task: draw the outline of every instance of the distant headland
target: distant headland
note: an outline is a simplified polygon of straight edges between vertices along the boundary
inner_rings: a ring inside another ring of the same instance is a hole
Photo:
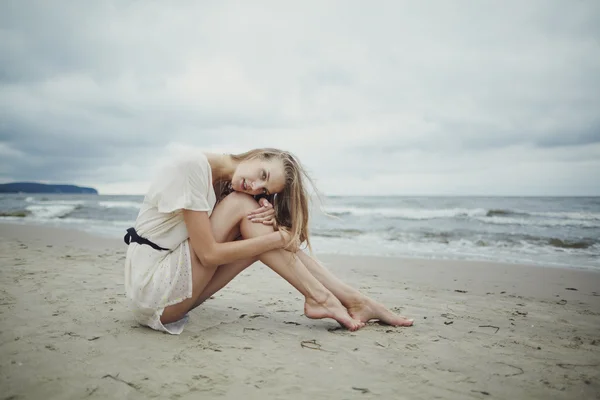
[[[86,187],[81,187],[73,185],[66,185],[46,184],[30,182],[11,182],[13,183],[0,184],[0,193],[33,193],[56,194],[98,194],[97,189]]]

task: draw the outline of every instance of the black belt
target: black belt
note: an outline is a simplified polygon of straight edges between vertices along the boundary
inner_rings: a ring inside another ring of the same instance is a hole
[[[136,231],[135,228],[131,227],[131,228],[127,229],[127,233],[124,237],[124,242],[128,245],[132,242],[134,242],[140,244],[145,244],[150,246],[156,250],[162,250],[169,251],[169,249],[163,248],[159,246],[147,239],[139,236]]]

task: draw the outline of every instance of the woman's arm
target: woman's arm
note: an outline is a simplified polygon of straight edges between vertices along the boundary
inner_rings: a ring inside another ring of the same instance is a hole
[[[242,259],[256,256],[268,251],[282,248],[287,244],[288,240],[281,231],[249,239],[223,243],[218,243],[214,238],[208,213],[201,211],[183,210],[183,214],[192,247],[204,267],[214,267]]]

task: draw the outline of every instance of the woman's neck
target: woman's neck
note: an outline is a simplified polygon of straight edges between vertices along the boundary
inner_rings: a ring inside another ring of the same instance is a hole
[[[212,177],[213,183],[220,181],[230,181],[236,169],[238,163],[232,159],[230,155],[225,154],[205,153],[212,170]]]

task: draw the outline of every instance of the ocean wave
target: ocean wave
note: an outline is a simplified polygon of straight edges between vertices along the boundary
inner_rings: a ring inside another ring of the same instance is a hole
[[[581,211],[577,212],[531,212],[530,214],[534,216],[561,219],[567,219],[585,221],[600,221],[600,213],[588,212]]]
[[[367,232],[357,229],[318,229],[311,232],[313,236],[323,237],[336,238],[336,237],[341,238],[356,237],[366,233]]]
[[[80,204],[68,204],[38,204],[27,206],[26,209],[30,213],[29,218],[45,219],[65,218],[69,215],[74,211],[81,208],[83,206]]]
[[[518,225],[555,227],[566,226],[574,226],[586,228],[600,227],[600,213],[586,212],[539,212],[511,209],[458,208],[436,209],[394,208],[367,208],[344,206],[328,207],[324,210],[329,214],[338,217],[356,216],[361,217],[379,217],[408,220],[459,219],[473,219],[485,223],[501,225]]]
[[[599,268],[598,257],[600,253],[600,242],[594,239],[586,239],[576,240],[520,235],[513,237],[490,235],[474,235],[470,237],[455,235],[447,240],[427,240],[423,236],[419,237],[410,232],[406,232],[403,240],[383,240],[381,236],[370,233],[352,238],[327,238],[315,237],[313,243],[315,250],[319,252],[334,252],[342,254],[366,254],[382,256],[430,256],[434,258],[445,258],[454,259],[461,258],[473,260],[489,259],[490,261],[513,262],[528,264],[555,265]]]
[[[587,249],[595,245],[595,243],[591,241],[581,240],[564,240],[556,238],[552,238],[547,241],[548,245],[553,247],[569,249]]]
[[[504,216],[525,216],[530,215],[528,212],[519,210],[501,209],[492,209],[488,210],[485,216],[487,217]]]
[[[571,239],[525,234],[483,234],[473,231],[446,231],[408,232],[404,231],[396,232],[390,232],[389,230],[365,231],[357,229],[322,229],[311,232],[314,236],[326,238],[353,239],[363,239],[367,237],[377,240],[388,242],[404,243],[439,244],[451,246],[494,247],[504,248],[530,246],[539,248],[546,247],[565,249],[592,249],[600,246],[600,240],[592,238],[575,238]]]
[[[583,228],[593,228],[600,227],[599,221],[593,220],[569,219],[553,219],[549,218],[543,219],[519,218],[494,216],[492,217],[476,217],[480,222],[499,225],[535,226],[548,227],[560,227],[571,226]]]
[[[0,212],[0,217],[7,218],[23,218],[28,216],[32,213],[31,212],[27,210],[13,210],[9,211],[4,211]]]
[[[346,216],[351,215],[351,212],[347,211],[345,211],[335,212],[337,211],[329,212],[330,211],[326,212],[330,215],[339,217],[342,216]]]
[[[423,220],[445,218],[486,216],[487,210],[480,208],[473,209],[461,208],[437,209],[398,208],[371,208],[349,207],[326,207],[325,211],[329,214],[337,216],[345,216],[349,215],[364,216],[380,216],[400,219],[415,220]]]
[[[582,221],[600,220],[600,213],[580,211],[551,211],[541,212],[521,210],[515,209],[516,210],[506,209],[489,209],[486,214],[487,217],[519,216],[526,217],[531,216],[555,219],[566,219]]]
[[[513,213],[511,210],[497,209],[491,209],[487,211],[486,216],[490,217],[491,216],[496,216],[509,215]]]
[[[76,206],[80,206],[85,204],[85,200],[60,200],[44,198],[39,199],[41,200],[36,200],[34,199],[30,202],[35,202],[33,203],[46,206],[61,205]]]
[[[99,201],[98,205],[105,208],[131,208],[140,209],[142,204],[143,203],[128,201]]]

